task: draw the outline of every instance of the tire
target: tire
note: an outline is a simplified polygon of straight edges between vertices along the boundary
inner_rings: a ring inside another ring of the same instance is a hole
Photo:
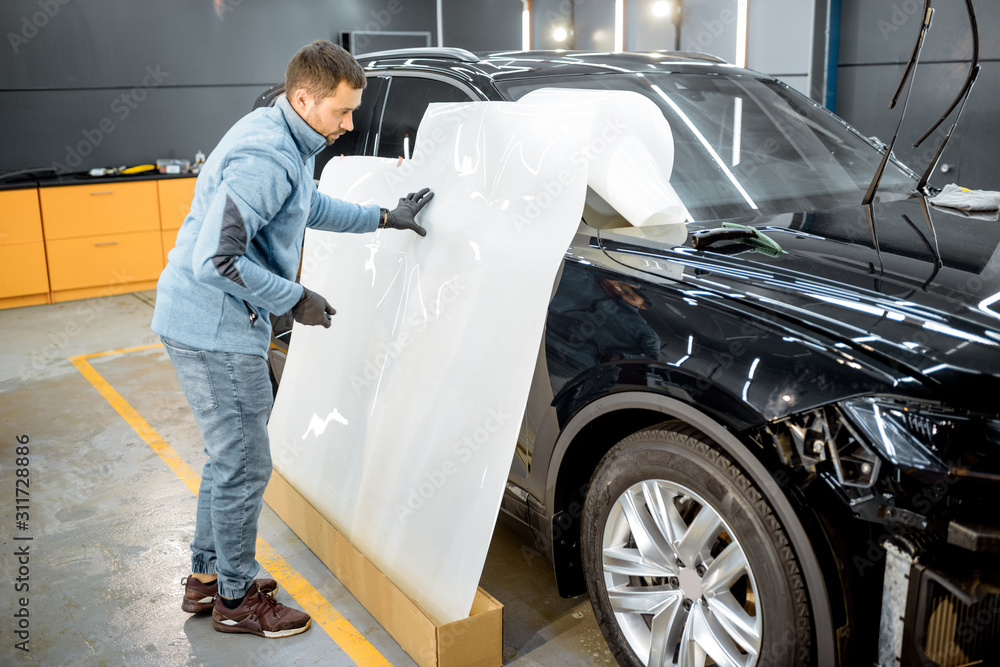
[[[680,422],[668,422],[626,437],[604,456],[592,478],[584,506],[582,545],[584,573],[596,619],[620,666],[699,665],[757,665],[798,667],[812,664],[812,619],[800,565],[783,526],[753,480],[733,462],[722,447]]]

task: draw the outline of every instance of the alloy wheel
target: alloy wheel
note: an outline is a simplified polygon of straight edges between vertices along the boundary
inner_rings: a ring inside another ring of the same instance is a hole
[[[603,567],[605,588],[617,623],[633,651],[648,666],[700,667],[713,664],[740,667],[755,665],[761,649],[762,618],[757,587],[745,553],[721,514],[691,490],[673,481],[645,480],[630,486],[614,503],[606,521],[603,538]]]

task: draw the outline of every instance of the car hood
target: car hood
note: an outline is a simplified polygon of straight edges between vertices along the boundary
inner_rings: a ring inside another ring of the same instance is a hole
[[[788,328],[803,327],[838,341],[837,346],[879,359],[935,391],[943,400],[955,400],[959,390],[962,403],[995,414],[1000,390],[1000,223],[956,215],[928,205],[922,197],[873,206],[781,215],[731,221],[752,226],[779,244],[783,252],[774,256],[751,250],[732,255],[659,242],[656,228],[600,231],[601,248],[614,260],[638,270],[688,284],[694,290],[704,290],[740,301],[738,307],[752,307],[782,320]],[[716,223],[689,223],[689,232],[721,226]]]

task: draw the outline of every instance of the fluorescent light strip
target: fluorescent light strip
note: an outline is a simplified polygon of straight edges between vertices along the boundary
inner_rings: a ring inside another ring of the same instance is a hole
[[[624,51],[624,0],[615,0],[615,33],[614,52],[620,52]]]
[[[438,47],[444,47],[443,32],[443,8],[442,6],[443,0],[437,0],[436,5],[436,22]]]
[[[530,3],[526,0],[522,0],[522,23],[521,27],[522,31],[521,41],[521,45],[522,50],[527,51],[531,49],[531,37],[530,33],[531,29],[531,22]]]
[[[743,99],[740,97],[734,97],[734,104],[733,140],[732,159],[732,166],[735,167],[741,163],[741,147]]]
[[[737,0],[737,11],[736,60],[735,64],[739,67],[747,67],[748,20],[748,0]]]
[[[652,84],[650,87],[669,105],[690,130],[712,157],[726,176],[752,209],[760,210],[747,192],[735,177],[729,168],[707,140],[686,115],[662,90],[658,85]]]

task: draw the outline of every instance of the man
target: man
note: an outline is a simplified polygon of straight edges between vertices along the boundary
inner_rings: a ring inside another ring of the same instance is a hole
[[[236,123],[210,155],[197,179],[192,207],[181,228],[157,287],[157,300],[151,327],[162,339],[199,426],[209,458],[204,467],[198,499],[191,576],[185,579],[184,611],[212,611],[213,626],[217,631],[280,637],[302,633],[312,624],[309,615],[274,602],[277,583],[268,579],[254,580],[260,568],[255,558],[255,543],[264,490],[272,470],[266,426],[273,400],[266,360],[271,336],[269,315],[290,312],[300,324],[330,326],[334,310],[323,297],[295,282],[305,227],[338,232],[366,233],[381,228],[410,229],[423,236],[427,233],[414,218],[434,195],[425,189],[401,199],[395,210],[349,204],[318,193],[313,181],[314,155],[353,127],[352,114],[359,106],[366,81],[362,68],[346,50],[322,40],[302,48],[290,61],[285,75],[285,91],[272,108],[259,108]]]

